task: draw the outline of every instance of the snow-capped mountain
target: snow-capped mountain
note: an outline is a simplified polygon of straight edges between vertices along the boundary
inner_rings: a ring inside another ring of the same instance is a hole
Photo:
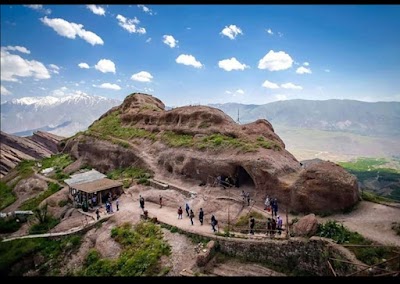
[[[120,100],[111,99],[99,96],[92,96],[82,92],[78,92],[65,96],[25,97],[8,101],[1,104],[1,130],[7,133],[22,136],[26,136],[31,135],[35,130],[40,130],[67,137],[75,134],[76,132],[84,130],[94,121],[111,108],[121,103]]]

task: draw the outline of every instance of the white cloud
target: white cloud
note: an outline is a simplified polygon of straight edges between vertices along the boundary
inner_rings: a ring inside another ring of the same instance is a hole
[[[267,69],[271,71],[276,71],[283,70],[287,69],[291,67],[293,63],[293,59],[291,58],[289,54],[288,54],[283,51],[275,52],[271,49],[263,58],[259,60],[258,68],[261,69]]]
[[[143,92],[150,93],[154,92],[154,89],[145,87],[143,90],[145,91]]]
[[[131,78],[133,80],[141,82],[152,82],[150,81],[154,78],[153,77],[149,72],[145,71],[141,71],[137,73],[132,75]]]
[[[330,69],[325,69],[324,71],[328,73],[330,72]]]
[[[92,32],[84,29],[82,24],[78,24],[71,22],[65,20],[60,18],[55,18],[51,19],[46,17],[40,19],[44,24],[52,28],[60,35],[71,39],[75,39],[77,35],[78,36],[92,45],[97,45],[95,44],[103,45],[104,43],[102,39],[99,36]]]
[[[191,55],[181,54],[176,58],[176,62],[179,64],[183,64],[188,66],[192,66],[196,68],[200,68],[203,66],[201,62],[197,61],[195,57]]]
[[[119,14],[115,18],[119,21],[119,25],[130,33],[136,33],[145,34],[146,32],[145,28],[141,27],[140,27],[135,26],[141,22],[136,18],[136,17],[132,19],[128,19],[123,16]]]
[[[147,43],[151,42],[152,38],[148,38],[146,41],[146,43]]]
[[[100,85],[94,85],[92,86],[106,89],[118,90],[121,90],[121,87],[119,85],[115,84],[108,83],[104,83]]]
[[[45,9],[44,10],[43,5],[24,5],[24,6],[32,9],[35,10],[42,12],[44,12],[46,14],[51,14],[51,10],[49,9]]]
[[[228,90],[226,90],[225,93],[228,94],[232,94],[232,92]]]
[[[89,69],[90,68],[88,64],[83,62],[81,63],[79,63],[78,66],[83,69]]]
[[[289,89],[300,90],[304,89],[301,86],[293,84],[294,83],[284,83],[286,84],[281,84],[281,87],[285,89]]]
[[[47,79],[51,77],[49,72],[43,63],[35,60],[28,60],[21,57],[19,55],[11,54],[7,51],[1,47],[1,80],[8,81],[16,82],[19,80],[14,77],[32,77],[35,79]]]
[[[226,36],[233,40],[239,34],[243,34],[241,29],[235,25],[231,25],[228,27],[229,26],[225,26],[225,28],[219,33]]]
[[[272,30],[269,28],[270,29],[266,30],[268,34],[273,35],[274,34]]]
[[[112,72],[112,73],[116,73],[116,68],[114,62],[110,60],[106,59],[102,59],[98,61],[98,62],[95,66],[95,68],[103,73]]]
[[[305,66],[309,66],[309,62],[304,62],[303,65]]]
[[[238,90],[237,89],[235,93],[242,94],[246,93],[243,91],[245,90],[239,89]]]
[[[1,84],[0,93],[2,95],[11,95],[12,93],[3,86]]]
[[[105,9],[99,6],[93,5],[86,5],[87,8],[91,10],[94,14],[104,16],[105,14]]]
[[[30,50],[29,50],[26,48],[22,46],[8,46],[6,47],[2,47],[3,50],[18,51],[22,53],[29,54],[30,54]]]
[[[266,79],[262,85],[264,87],[270,89],[279,89],[279,85],[278,85],[275,83],[271,82],[267,80]]]
[[[245,64],[240,63],[235,57],[230,58],[232,59],[225,59],[218,62],[218,66],[226,71],[239,70],[245,70],[243,69],[248,68],[250,67]]]
[[[297,67],[296,73],[299,74],[311,74],[312,72],[310,68],[307,68],[303,66],[302,66],[298,68]]]
[[[59,73],[60,68],[56,65],[54,64],[49,64],[49,68],[50,67],[52,72],[56,74],[60,74]]]
[[[153,11],[149,8],[144,5],[136,5],[140,8],[146,13],[150,15],[153,15]]]
[[[164,43],[172,48],[174,48],[178,42],[172,35],[164,35],[163,38],[163,43]]]

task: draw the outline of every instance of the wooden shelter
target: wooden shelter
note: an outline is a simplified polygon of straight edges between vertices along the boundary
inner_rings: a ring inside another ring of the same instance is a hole
[[[123,184],[121,182],[109,179],[103,174],[93,169],[89,171],[72,175],[69,179],[63,181],[69,186],[69,190],[71,195],[76,202],[81,206],[86,200],[89,205],[95,206],[106,202],[109,197],[113,198],[121,194],[123,190],[122,189]]]

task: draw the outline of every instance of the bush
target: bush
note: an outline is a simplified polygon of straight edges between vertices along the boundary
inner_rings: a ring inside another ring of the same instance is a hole
[[[0,202],[0,210],[1,210],[7,207],[13,203],[15,202],[16,198],[12,191],[12,188],[6,185],[8,184],[4,183],[6,182],[0,181],[0,197],[1,195]]]
[[[18,222],[14,219],[10,219],[6,220],[5,218],[0,218],[0,232],[1,234],[6,233],[12,233],[18,231],[21,226],[21,222]]]

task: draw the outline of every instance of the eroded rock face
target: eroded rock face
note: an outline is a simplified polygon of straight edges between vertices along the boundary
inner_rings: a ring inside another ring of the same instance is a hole
[[[332,213],[336,211],[342,211],[350,208],[358,202],[360,197],[358,187],[357,178],[349,173],[340,166],[332,162],[319,160],[304,164],[304,168],[300,171],[299,176],[292,189],[292,194],[291,207],[298,212],[307,213],[307,212],[322,213]]]
[[[78,165],[87,164],[104,173],[117,168],[132,166],[142,167],[156,174],[160,173],[176,179],[189,179],[208,184],[212,183],[218,175],[233,176],[238,175],[240,185],[252,186],[258,193],[253,195],[257,203],[263,204],[266,195],[277,198],[280,206],[288,207],[295,212],[333,212],[342,210],[354,205],[358,200],[358,192],[356,178],[334,163],[317,163],[306,168],[302,167],[293,155],[285,150],[285,145],[268,121],[261,119],[249,124],[239,125],[219,109],[206,106],[191,106],[175,108],[167,111],[160,100],[149,95],[136,93],[128,96],[121,105],[111,109],[89,127],[90,135],[84,133],[68,140],[64,150],[77,159],[77,164],[68,167],[72,169]],[[105,139],[101,134],[93,132],[94,124],[117,114],[121,127],[137,129],[151,135],[151,139],[132,137],[124,141],[125,145],[118,139],[109,136]],[[224,136],[227,140],[231,139],[228,146],[219,145],[225,143],[216,137],[212,145],[201,147],[202,143],[209,145],[204,139],[215,134]],[[179,143],[180,138],[188,139],[186,145],[168,145],[165,137],[169,135],[175,136]]]

